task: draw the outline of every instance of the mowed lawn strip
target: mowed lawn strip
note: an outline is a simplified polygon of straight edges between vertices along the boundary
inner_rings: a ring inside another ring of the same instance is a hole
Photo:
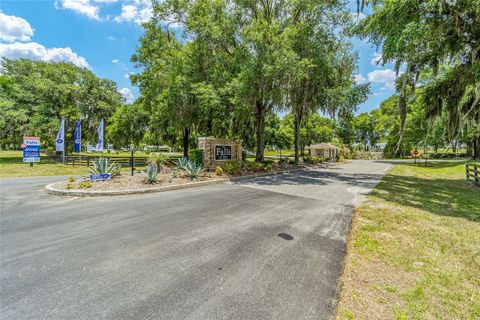
[[[390,171],[372,192],[362,207],[358,209],[355,215],[343,279],[343,286],[336,319],[480,319],[480,188],[465,181],[465,164],[435,163],[426,167],[410,164],[397,165]]]

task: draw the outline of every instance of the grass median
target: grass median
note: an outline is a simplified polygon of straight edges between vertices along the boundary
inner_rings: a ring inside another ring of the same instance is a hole
[[[480,319],[480,188],[465,181],[465,165],[456,163],[433,163],[426,167],[410,164],[397,165],[390,171],[372,192],[364,205],[356,211],[343,279],[343,286],[336,319]]]

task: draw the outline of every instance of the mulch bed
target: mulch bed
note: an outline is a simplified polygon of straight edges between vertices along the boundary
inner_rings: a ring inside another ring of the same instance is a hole
[[[236,177],[261,175],[271,173],[280,173],[286,171],[305,168],[315,168],[328,166],[329,164],[324,163],[320,165],[301,165],[297,166],[288,164],[273,166],[271,170],[261,170],[255,171],[244,169],[240,170],[237,175],[229,175],[225,173],[219,177],[215,172],[206,172],[197,179],[191,180],[185,175],[181,173],[174,174],[172,168],[166,168],[162,173],[158,175],[156,183],[148,184],[144,183],[144,176],[142,172],[136,171],[132,177],[129,172],[123,172],[109,180],[92,182],[88,185],[91,187],[84,187],[83,182],[89,181],[88,177],[76,179],[74,182],[60,182],[55,184],[55,188],[61,190],[106,191],[119,190],[117,191],[157,188],[161,186],[172,186],[202,181],[209,181],[232,178]]]

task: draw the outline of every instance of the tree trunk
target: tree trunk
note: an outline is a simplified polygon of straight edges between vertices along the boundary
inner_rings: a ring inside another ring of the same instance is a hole
[[[183,153],[184,157],[188,158],[189,146],[189,129],[188,127],[184,127],[183,134]]]
[[[257,102],[256,105],[257,109],[256,120],[257,124],[256,125],[256,135],[257,141],[256,158],[256,162],[259,162],[257,163],[263,162],[264,158],[264,144],[265,114],[265,107],[261,102]]]
[[[476,160],[480,159],[480,138],[477,138],[477,139],[473,141],[473,159]]]
[[[298,164],[299,160],[299,153],[300,149],[299,138],[299,133],[300,127],[298,119],[297,114],[295,114],[294,125],[294,139],[295,159],[295,163]]]

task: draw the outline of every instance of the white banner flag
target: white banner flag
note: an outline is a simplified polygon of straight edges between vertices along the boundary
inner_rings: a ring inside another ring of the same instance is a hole
[[[103,119],[102,119],[97,130],[98,136],[98,141],[96,147],[96,151],[103,151],[104,147],[104,123]]]
[[[61,125],[57,134],[56,141],[56,151],[59,152],[64,152],[64,144],[65,134],[64,130],[65,124],[64,119],[61,120]]]

